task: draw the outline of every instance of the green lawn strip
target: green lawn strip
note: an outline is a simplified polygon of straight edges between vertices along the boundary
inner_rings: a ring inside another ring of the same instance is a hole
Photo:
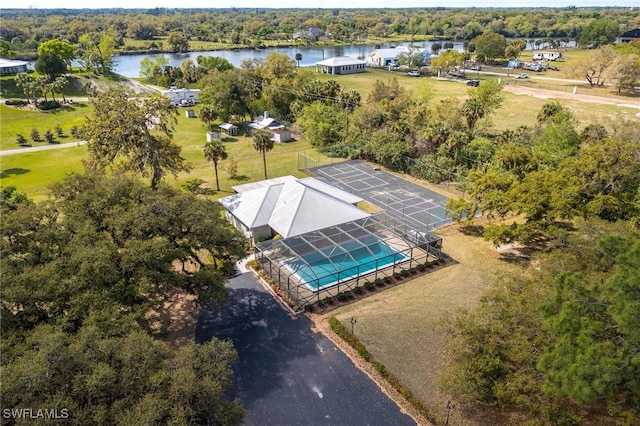
[[[435,419],[427,408],[400,380],[381,363],[375,360],[371,354],[355,335],[350,332],[348,328],[337,319],[332,316],[328,318],[328,323],[333,331],[348,344],[355,349],[364,360],[370,363],[379,374],[397,391],[422,415],[430,421],[435,423]]]
[[[86,158],[87,146],[76,147],[32,152],[16,155],[0,157],[0,186],[14,185],[19,191],[27,194],[29,198],[38,201],[45,200],[49,193],[49,185],[64,178],[70,172],[83,172],[82,160]]]
[[[55,136],[56,143],[72,142],[76,140],[70,133],[70,129],[75,125],[81,125],[84,121],[84,117],[90,114],[92,107],[86,102],[79,103],[65,104],[60,108],[55,110],[43,111],[27,109],[22,109],[0,105],[0,149],[2,150],[19,148],[16,142],[16,135],[21,134],[26,138],[28,143],[32,146],[42,146],[48,144],[44,139],[44,134],[47,130],[51,130],[55,134],[55,126],[59,124],[63,131],[64,137]],[[42,142],[32,142],[30,138],[31,131],[35,128],[39,132]]]
[[[505,262],[491,243],[460,233],[455,225],[438,231],[443,238],[443,251],[458,262],[434,271],[336,309],[333,314],[340,322],[345,323],[351,318],[357,319],[354,329],[355,334],[371,355],[404,384],[442,423],[445,405],[449,397],[439,391],[438,376],[447,366],[448,361],[447,340],[446,333],[439,324],[443,316],[460,308],[469,308],[475,306],[486,289],[498,276],[506,271],[519,270],[519,267]]]

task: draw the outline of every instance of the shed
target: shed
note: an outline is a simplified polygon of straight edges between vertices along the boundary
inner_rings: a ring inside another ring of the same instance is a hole
[[[277,129],[273,131],[273,140],[276,142],[288,142],[292,140],[291,132],[289,130],[285,129]]]
[[[187,109],[186,111],[185,109],[185,114],[186,118],[195,118],[195,113],[193,109]]]
[[[220,125],[220,128],[225,131],[225,132],[231,136],[237,136],[238,134],[238,127],[235,125],[228,123],[225,122]]]
[[[207,142],[210,142],[214,140],[220,141],[221,139],[221,137],[220,132],[216,132],[208,131],[207,134]]]

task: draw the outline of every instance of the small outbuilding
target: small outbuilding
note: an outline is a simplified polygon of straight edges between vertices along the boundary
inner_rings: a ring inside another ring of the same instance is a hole
[[[211,142],[215,140],[217,141],[221,141],[221,137],[220,132],[216,132],[208,131],[207,134],[207,142]]]
[[[339,57],[334,57],[316,63],[316,72],[320,72],[333,75],[340,74],[348,74],[366,72],[366,62],[362,60],[346,56]]]
[[[277,129],[272,132],[273,134],[273,138],[274,142],[287,142],[292,141],[292,136],[290,131],[286,129],[282,128],[284,129]]]
[[[219,127],[229,135],[232,136],[237,136],[238,134],[238,126],[226,122],[221,124],[220,125]]]

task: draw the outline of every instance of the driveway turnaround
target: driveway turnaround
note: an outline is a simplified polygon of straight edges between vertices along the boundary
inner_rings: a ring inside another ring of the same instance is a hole
[[[384,209],[386,213],[402,222],[410,224],[417,230],[428,231],[442,226],[452,221],[447,215],[446,205],[447,198],[439,194],[374,167],[362,161],[347,161],[313,168],[311,171],[335,184],[345,191],[352,193]]]
[[[201,311],[196,330],[196,342],[203,343],[214,337],[232,341],[239,355],[239,362],[236,366],[230,397],[239,399],[246,410],[245,425],[338,425],[416,425],[415,421],[405,413],[364,373],[326,337],[311,330],[312,322],[306,317],[292,318],[257,281],[252,272],[246,272],[227,281],[228,299],[226,304]]]

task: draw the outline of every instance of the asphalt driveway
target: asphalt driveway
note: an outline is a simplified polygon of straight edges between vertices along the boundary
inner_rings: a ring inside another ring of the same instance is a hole
[[[373,381],[353,364],[332,342],[322,335],[311,331],[312,323],[307,317],[291,318],[259,283],[250,271],[228,280],[228,302],[223,306],[201,311],[196,330],[196,342],[205,342],[214,337],[232,340],[239,355],[239,362],[236,367],[230,398],[239,398],[247,412],[244,425],[414,425],[415,421],[409,416],[402,413],[397,405],[381,391]]]

